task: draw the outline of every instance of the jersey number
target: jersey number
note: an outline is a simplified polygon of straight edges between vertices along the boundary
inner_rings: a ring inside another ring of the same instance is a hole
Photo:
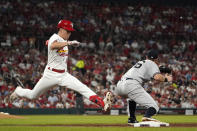
[[[135,64],[134,68],[140,68],[142,65],[142,63],[139,63],[139,62]],[[145,63],[145,61],[142,62]]]

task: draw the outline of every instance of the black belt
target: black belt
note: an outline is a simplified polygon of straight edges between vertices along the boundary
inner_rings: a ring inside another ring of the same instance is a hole
[[[126,80],[135,80],[132,78],[126,78]]]
[[[126,78],[126,80],[134,80],[140,83],[141,83],[139,80],[131,78]]]

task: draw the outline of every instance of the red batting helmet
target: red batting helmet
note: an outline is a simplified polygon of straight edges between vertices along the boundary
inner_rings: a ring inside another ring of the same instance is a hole
[[[75,31],[75,29],[73,27],[73,23],[71,21],[67,20],[60,20],[57,27],[60,28],[62,28],[69,31]]]

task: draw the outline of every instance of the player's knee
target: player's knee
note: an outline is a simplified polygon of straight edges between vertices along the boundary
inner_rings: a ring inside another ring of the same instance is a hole
[[[38,95],[34,94],[30,96],[29,95],[29,99],[33,100],[38,98]]]
[[[156,105],[154,105],[153,108],[155,108],[157,114],[158,110],[159,112],[159,107]]]

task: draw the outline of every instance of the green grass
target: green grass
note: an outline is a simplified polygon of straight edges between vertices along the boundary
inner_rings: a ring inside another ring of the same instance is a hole
[[[0,130],[3,131],[197,131],[197,129],[195,128],[138,128],[122,127],[0,127]]]
[[[3,124],[124,124],[127,122],[127,118],[129,118],[125,115],[116,116],[104,115],[23,115],[24,119],[0,119],[0,125]],[[193,116],[177,115],[158,115],[153,118],[155,118],[161,121],[172,123],[197,123],[197,116]],[[137,120],[141,120],[142,116],[137,116]]]
[[[180,128],[178,127],[174,128],[170,127],[164,128],[141,128],[121,127],[70,127],[63,127],[59,126],[55,127],[49,126],[46,127],[26,126],[23,125],[30,125],[37,124],[35,125],[54,124],[126,124],[127,122],[127,118],[129,118],[125,115],[116,116],[104,115],[23,115],[24,119],[0,119],[0,131],[13,131],[11,130],[18,131],[46,131],[52,131],[67,130],[71,131],[75,130],[86,131],[101,131],[108,130],[121,131],[119,130],[127,131],[131,130],[138,131],[167,131],[165,130],[172,131],[197,131],[197,128]],[[173,115],[158,115],[153,118],[155,118],[162,121],[170,123],[196,123],[197,125],[197,116],[174,115]],[[22,125],[24,126],[1,126],[4,125],[11,125]],[[137,120],[141,120],[142,116],[137,116]]]

